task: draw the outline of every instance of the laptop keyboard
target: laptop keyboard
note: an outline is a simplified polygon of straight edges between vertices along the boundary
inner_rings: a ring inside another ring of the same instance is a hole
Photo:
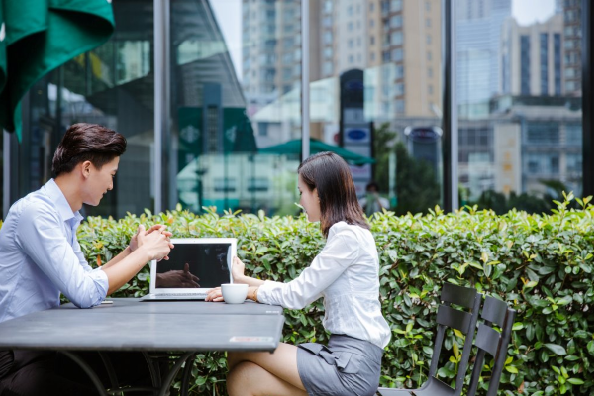
[[[208,295],[205,293],[159,293],[158,296],[173,297],[204,297],[204,298]]]

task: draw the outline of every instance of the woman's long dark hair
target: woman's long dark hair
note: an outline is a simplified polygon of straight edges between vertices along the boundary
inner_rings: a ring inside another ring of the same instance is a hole
[[[298,172],[302,179],[311,191],[317,188],[317,192],[320,200],[321,218],[321,228],[323,235],[327,239],[330,228],[335,224],[341,221],[367,229],[369,228],[357,199],[351,171],[345,160],[335,153],[326,151],[318,153],[308,158],[299,165]]]

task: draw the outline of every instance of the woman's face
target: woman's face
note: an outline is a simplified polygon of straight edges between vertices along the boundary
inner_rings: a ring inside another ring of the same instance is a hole
[[[310,189],[299,174],[298,184],[298,188],[300,193],[300,204],[305,210],[307,217],[310,222],[318,222],[321,218],[321,214],[320,203],[318,194],[317,189],[309,190]]]

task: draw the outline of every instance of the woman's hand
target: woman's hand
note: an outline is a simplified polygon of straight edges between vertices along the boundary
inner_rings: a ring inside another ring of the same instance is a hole
[[[222,293],[221,287],[217,287],[208,291],[207,290],[207,295],[204,301],[223,302],[224,300]]]
[[[234,283],[248,283],[244,280],[245,276],[245,264],[236,256],[233,257],[232,274]]]

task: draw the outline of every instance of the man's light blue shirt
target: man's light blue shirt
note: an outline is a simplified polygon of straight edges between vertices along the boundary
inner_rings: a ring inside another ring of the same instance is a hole
[[[74,214],[63,194],[52,178],[41,188],[16,202],[11,208],[0,231],[0,322],[58,306],[60,293],[64,295],[79,308],[88,308],[101,303],[106,296],[109,287],[107,276],[100,268],[92,269],[86,261],[76,237],[76,231],[82,219],[78,211]]]

